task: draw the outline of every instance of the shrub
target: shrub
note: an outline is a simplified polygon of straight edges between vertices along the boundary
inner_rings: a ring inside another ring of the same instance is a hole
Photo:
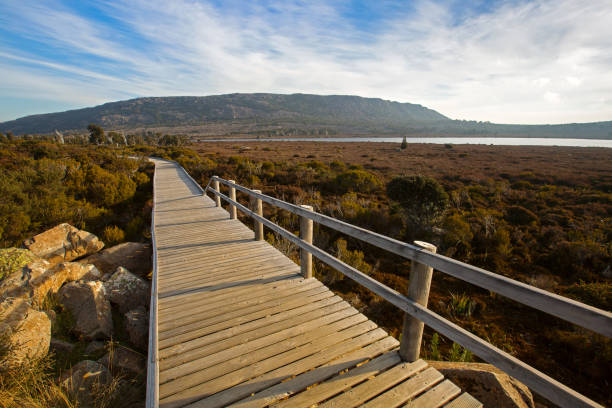
[[[17,248],[7,248],[5,249],[0,249],[0,281],[14,272],[19,270],[33,260],[35,257],[29,250]]]
[[[102,239],[105,244],[105,246],[109,247],[120,243],[125,240],[125,235],[124,231],[120,228],[116,226],[107,226],[103,231],[102,235]]]
[[[535,224],[538,220],[538,216],[531,211],[521,206],[511,206],[507,208],[505,217],[508,222],[513,225],[524,225]]]
[[[336,176],[334,182],[335,190],[341,194],[343,194],[352,191],[363,193],[370,193],[379,189],[382,185],[382,183],[377,176],[364,170],[349,170]]]
[[[423,176],[408,176],[406,177],[396,177],[387,184],[387,193],[390,198],[398,202],[405,210],[406,214],[412,223],[426,227],[431,227],[441,218],[449,204],[449,198],[443,187],[434,179]]]

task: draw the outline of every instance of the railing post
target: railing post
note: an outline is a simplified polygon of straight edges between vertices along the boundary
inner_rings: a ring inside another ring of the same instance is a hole
[[[220,192],[220,189],[219,182],[217,179],[218,176],[212,176],[214,177],[213,182],[213,188],[216,192]],[[214,196],[216,207],[221,207],[221,198],[217,195]]]
[[[237,219],[237,211],[236,206],[230,203],[230,219]],[[236,191],[235,187],[231,186],[229,188],[229,198],[234,201],[236,201]],[[235,184],[235,180],[228,180],[229,183],[234,184]]]
[[[403,360],[409,362],[414,362],[419,358],[424,326],[423,322],[405,313],[399,353]],[[424,306],[427,306],[433,272],[433,268],[427,265],[413,260],[411,270],[407,297]],[[420,241],[415,241],[414,244],[424,250],[435,253],[437,249],[435,245]]]
[[[263,211],[262,200],[256,197],[251,196],[251,205],[252,211],[256,212],[256,214],[263,217]],[[260,221],[254,220],[254,224],[255,238],[256,241],[260,241],[264,239],[263,232],[263,225]],[[261,190],[252,190],[253,192],[261,194]]]
[[[312,244],[313,236],[313,222],[311,219],[301,216],[300,219],[300,238],[307,242],[307,243]],[[301,263],[300,261],[301,268],[301,272],[304,278],[312,278],[312,254],[304,249],[301,249]],[[308,205],[300,205],[301,208],[311,211],[313,210],[313,207]]]

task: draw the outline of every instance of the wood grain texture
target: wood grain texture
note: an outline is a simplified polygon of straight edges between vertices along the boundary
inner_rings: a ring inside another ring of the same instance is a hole
[[[314,278],[305,279],[297,265],[262,239],[261,230],[257,234],[229,214],[242,207],[238,203],[231,205],[229,213],[217,202],[202,194],[203,190],[176,163],[155,159],[156,169],[154,179],[154,207],[152,221],[155,261],[151,316],[150,353],[147,384],[147,407],[175,407],[192,406],[221,407],[233,404],[245,407],[263,406],[279,403],[291,406],[310,395],[319,402],[354,388],[352,401],[364,401],[364,395],[384,394],[385,389],[409,376],[397,353],[398,342]],[[374,372],[385,376],[364,388]],[[260,215],[262,201],[255,199],[253,207]],[[419,370],[427,368],[426,363],[418,361]],[[254,223],[259,231],[263,223]],[[218,189],[214,180],[209,184]]]

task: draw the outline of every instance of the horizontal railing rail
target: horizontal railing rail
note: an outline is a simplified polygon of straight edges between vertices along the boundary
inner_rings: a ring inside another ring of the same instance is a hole
[[[437,270],[507,297],[608,337],[612,337],[612,313],[566,298],[496,274],[491,272],[423,249],[309,210],[263,194],[213,175],[203,193],[209,192],[228,203],[231,208],[230,214],[237,209],[269,228],[302,249],[375,293],[405,312],[469,350],[479,357],[521,381],[536,392],[561,407],[602,407],[595,402],[446,319],[411,299],[386,286],[283,228],[250,209],[212,187],[220,183],[230,188],[230,192],[241,191],[255,199],[275,206],[416,262],[431,266]]]

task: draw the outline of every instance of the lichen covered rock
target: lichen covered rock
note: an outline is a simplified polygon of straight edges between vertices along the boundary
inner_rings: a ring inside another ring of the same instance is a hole
[[[124,267],[137,276],[144,277],[150,273],[152,267],[151,248],[150,244],[131,242],[126,242],[103,250],[79,261],[81,262],[95,265],[103,274],[111,274],[120,266]]]
[[[9,301],[3,302],[0,314],[0,335],[6,340],[9,352],[2,362],[0,360],[0,368],[8,367],[22,363],[27,359],[34,359],[43,357],[48,353],[51,339],[51,322],[44,312],[37,311],[31,308],[28,303],[21,300],[17,300],[12,304],[8,305]]]
[[[113,328],[111,308],[102,282],[93,281],[89,282],[79,282],[70,282],[63,286],[59,292],[59,299],[61,304],[68,309],[74,318],[75,322],[73,330],[76,334],[89,340],[110,338],[113,333]]]
[[[133,274],[125,268],[119,266],[114,273],[104,284],[111,303],[115,304],[121,313],[126,313],[141,306],[147,307],[150,300],[150,288],[148,282],[141,278]]]
[[[80,230],[66,223],[64,223],[24,241],[24,247],[28,249],[36,255],[54,264],[62,262],[69,261],[97,252],[104,247],[104,243],[93,234],[84,230]]]

